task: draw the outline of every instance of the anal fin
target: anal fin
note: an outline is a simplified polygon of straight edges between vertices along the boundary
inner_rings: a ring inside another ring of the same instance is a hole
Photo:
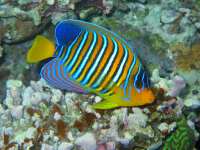
[[[93,105],[92,106],[93,109],[112,109],[118,107],[119,107],[119,105],[111,101],[107,100],[103,100],[103,101],[97,103]]]

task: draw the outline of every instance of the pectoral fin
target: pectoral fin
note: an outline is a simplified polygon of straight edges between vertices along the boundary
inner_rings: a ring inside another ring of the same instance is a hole
[[[103,100],[103,101],[97,103],[93,105],[92,106],[93,109],[112,109],[118,107],[120,107],[115,103],[114,103],[111,101],[107,100]]]

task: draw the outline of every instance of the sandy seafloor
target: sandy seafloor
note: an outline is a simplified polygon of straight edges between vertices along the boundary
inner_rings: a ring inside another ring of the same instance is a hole
[[[196,150],[200,149],[200,140],[199,136],[200,130],[200,0],[0,0],[0,118],[0,149],[5,150],[40,150],[146,150],[156,150],[160,149],[169,150]],[[121,108],[112,110],[98,111],[93,110],[88,106],[102,99],[94,95],[83,95],[55,89],[47,85],[44,80],[41,80],[38,74],[37,65],[31,65],[26,62],[26,54],[32,43],[35,36],[41,34],[54,41],[54,29],[57,22],[64,19],[79,19],[89,21],[105,27],[125,38],[134,49],[141,59],[148,70],[150,74],[152,85],[156,92],[156,100],[153,104],[143,107]]]

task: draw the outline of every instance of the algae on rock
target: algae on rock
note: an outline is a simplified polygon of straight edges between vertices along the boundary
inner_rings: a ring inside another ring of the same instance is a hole
[[[178,122],[177,121],[177,126],[178,126],[174,133],[172,133],[172,135],[168,138],[167,139],[163,147],[163,150],[187,150],[192,149],[194,148],[195,138],[193,130],[188,126],[187,122],[184,118],[182,119]]]

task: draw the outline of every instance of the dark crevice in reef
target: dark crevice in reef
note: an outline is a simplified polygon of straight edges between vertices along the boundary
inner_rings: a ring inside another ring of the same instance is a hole
[[[8,44],[10,45],[23,43],[32,39],[37,35],[41,33],[49,27],[50,27],[51,23],[51,18],[49,17],[45,18],[44,18],[42,23],[36,28],[35,29],[31,34],[24,37],[20,39],[14,40],[6,39],[2,39],[2,43],[4,44]]]

